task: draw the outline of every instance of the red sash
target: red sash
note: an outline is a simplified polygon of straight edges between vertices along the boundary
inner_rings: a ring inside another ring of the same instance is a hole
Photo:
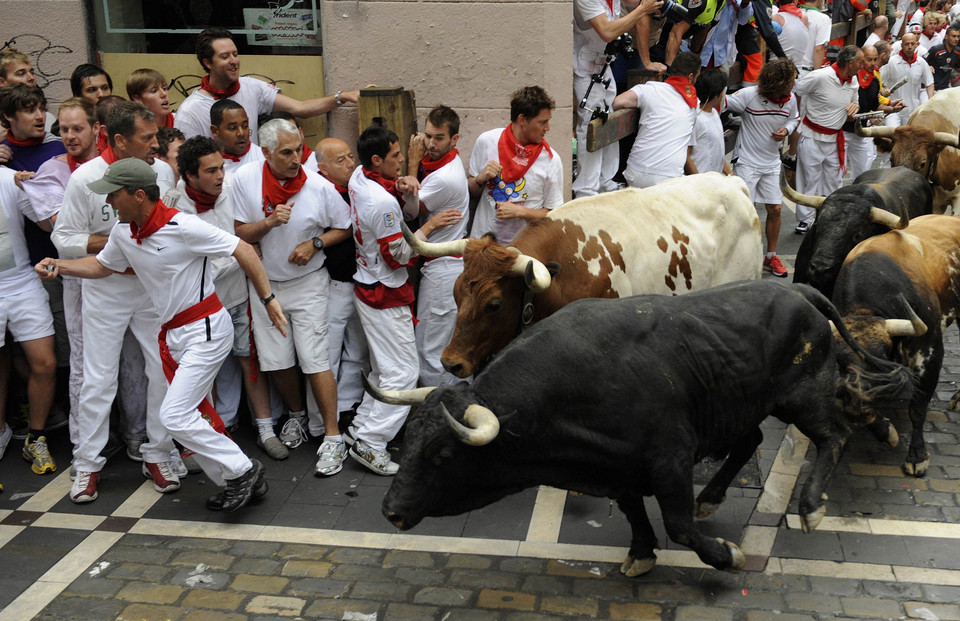
[[[664,82],[674,88],[683,98],[690,108],[695,108],[699,105],[699,101],[696,92],[695,88],[688,78],[681,76],[672,76],[665,79]]]
[[[179,211],[173,208],[168,207],[159,199],[154,208],[149,215],[142,229],[137,226],[136,223],[131,220],[129,224],[131,232],[131,238],[136,240],[138,245],[142,245],[142,240],[148,237],[157,231],[169,222]]]
[[[273,213],[277,205],[286,204],[289,199],[301,190],[307,179],[306,173],[301,165],[296,176],[288,181],[283,186],[269,167],[268,163],[264,162],[263,166],[262,197],[262,207],[265,215],[268,216]]]
[[[522,178],[537,159],[545,147],[552,160],[553,154],[546,140],[538,144],[528,145],[521,145],[516,139],[512,131],[512,122],[503,131],[498,142],[498,148],[499,162],[502,167],[500,177],[504,182],[511,183]]]
[[[845,159],[845,139],[843,129],[833,129],[822,126],[810,120],[804,115],[803,123],[818,133],[829,135],[835,135],[837,143],[839,167],[842,174],[846,172]]]
[[[427,176],[431,173],[441,168],[452,161],[458,154],[458,149],[451,149],[448,153],[437,160],[430,160],[429,156],[424,157],[420,164],[418,173],[418,180],[422,181]]]
[[[169,330],[184,326],[212,315],[224,307],[215,292],[197,304],[178,313],[169,321],[162,325],[158,337],[159,348],[163,371],[168,383],[172,382],[179,365],[174,359],[166,343],[166,335]],[[228,436],[225,426],[215,409],[208,399],[204,398],[197,407],[203,417],[217,432]]]
[[[240,155],[235,155],[224,152],[222,154],[224,158],[230,160],[234,162],[238,162],[244,157],[245,157],[250,150],[252,143],[248,141],[248,144],[244,152]]]
[[[189,184],[185,184],[185,190],[187,195],[195,204],[197,214],[205,213],[213,208],[219,196],[210,195],[192,188]]]
[[[19,147],[34,147],[43,144],[44,136],[21,140],[13,136],[11,132],[7,131],[7,141],[12,145]]]
[[[226,89],[216,89],[210,84],[209,75],[205,75],[201,80],[201,88],[211,94],[215,100],[218,100],[229,97],[235,94],[239,91],[240,85],[239,81],[233,83],[231,86]]]

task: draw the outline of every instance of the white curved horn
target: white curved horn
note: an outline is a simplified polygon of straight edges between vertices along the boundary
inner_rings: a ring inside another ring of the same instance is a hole
[[[528,286],[533,292],[538,293],[542,292],[549,288],[552,279],[549,271],[543,263],[534,258],[524,254],[514,247],[507,248],[516,251],[518,255],[511,268],[510,273],[518,276],[525,277]],[[531,265],[532,274],[527,278],[528,265]]]
[[[870,211],[870,219],[872,222],[884,225],[894,230],[906,228],[909,223],[909,219],[906,215],[900,216],[879,208],[871,206]]]
[[[465,409],[464,420],[467,425],[461,423],[452,417],[442,402],[441,409],[446,421],[461,442],[473,446],[483,446],[493,441],[499,433],[500,426],[496,415],[489,409],[477,404],[472,404]]]
[[[934,144],[956,147],[960,146],[960,136],[946,132],[934,132]]]
[[[364,388],[369,393],[378,401],[395,405],[421,405],[426,398],[437,387],[424,387],[415,389],[403,390],[385,390],[373,385],[370,381],[367,374],[362,373],[361,377]]]
[[[785,177],[781,176],[781,187],[785,196],[795,203],[812,207],[815,209],[819,209],[827,198],[824,196],[808,195],[799,193],[791,187]]]
[[[401,221],[401,229],[405,240],[419,255],[429,258],[449,256],[462,256],[469,240],[463,239],[445,242],[430,242],[419,239],[410,230],[405,223]]]
[[[927,330],[924,324],[923,332],[918,332],[913,322],[907,319],[885,319],[885,328],[887,332],[891,337],[900,336],[918,336]]]
[[[862,127],[856,126],[855,129],[857,135],[864,137],[892,137],[895,131],[895,127],[884,126]]]

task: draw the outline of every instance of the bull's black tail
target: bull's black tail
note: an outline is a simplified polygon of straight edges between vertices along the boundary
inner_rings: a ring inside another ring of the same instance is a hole
[[[912,396],[915,385],[915,378],[912,372],[902,365],[873,355],[865,351],[848,331],[839,313],[830,300],[817,290],[807,285],[796,284],[792,287],[830,321],[851,350],[866,366],[851,364],[842,369],[839,388],[848,398],[848,410],[859,411],[865,409],[873,410],[877,408],[890,409],[906,407]]]

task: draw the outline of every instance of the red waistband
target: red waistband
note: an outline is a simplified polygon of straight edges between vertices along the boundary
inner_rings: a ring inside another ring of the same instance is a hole
[[[841,132],[843,128],[834,129],[823,126],[811,121],[808,117],[804,116],[803,123],[815,131],[822,134],[831,135],[835,135]]]
[[[177,328],[210,316],[219,311],[223,306],[216,293],[214,293],[198,303],[178,313],[172,318],[161,326],[163,333],[171,329]]]

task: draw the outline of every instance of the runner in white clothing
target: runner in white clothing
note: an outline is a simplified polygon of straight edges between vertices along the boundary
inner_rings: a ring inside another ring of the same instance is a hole
[[[230,99],[220,99],[210,108],[210,128],[214,139],[218,141],[224,160],[225,181],[229,182],[233,174],[243,165],[252,162],[263,162],[264,158],[261,148],[251,148],[249,119],[243,107],[238,103]]]
[[[900,52],[890,58],[889,62],[879,70],[883,84],[891,86],[906,76],[908,82],[895,92],[902,99],[904,106],[900,111],[887,115],[884,121],[884,125],[896,127],[907,124],[910,116],[917,107],[934,95],[934,82],[932,73],[926,61],[918,51],[918,43],[917,34],[907,33],[902,37]]]
[[[212,137],[210,129],[210,108],[217,99],[229,98],[241,104],[247,111],[252,137],[258,136],[258,115],[278,110],[285,111],[301,118],[313,117],[327,112],[346,102],[356,103],[359,97],[359,91],[337,91],[335,95],[316,98],[303,101],[281,94],[275,86],[254,78],[240,76],[240,62],[238,52],[230,31],[222,28],[207,28],[197,36],[196,47],[197,58],[207,75],[202,78],[200,87],[193,91],[180,106],[176,114],[175,127],[181,130],[187,138],[197,135]]]
[[[694,128],[695,147],[691,147],[690,156],[691,161],[698,174],[713,171],[732,175],[733,172],[726,160],[724,132],[719,112],[725,96],[727,84],[726,74],[717,69],[702,70],[696,84],[696,88],[700,106]]]
[[[459,240],[466,237],[469,212],[469,194],[467,178],[456,147],[459,137],[460,119],[455,111],[445,106],[436,106],[427,116],[424,132],[411,138],[408,161],[414,164],[418,163],[417,177],[421,184],[419,192],[419,212],[423,232],[434,242]],[[441,353],[451,339],[456,321],[457,308],[453,293],[454,283],[463,270],[463,257],[439,257],[426,260],[422,268],[417,301],[417,317],[419,321],[415,329],[420,369],[420,383],[424,386],[436,386],[457,381],[455,377],[444,370],[440,361]]]
[[[196,458],[211,481],[226,488],[206,501],[210,510],[234,511],[244,506],[254,497],[262,497],[267,491],[263,465],[257,460],[250,461],[229,437],[216,431],[203,417],[219,420],[207,400],[216,374],[233,341],[232,323],[215,292],[212,273],[206,268],[210,257],[234,256],[262,299],[275,328],[285,336],[286,321],[279,303],[271,293],[266,274],[252,246],[194,216],[167,207],[161,202],[155,174],[146,163],[131,157],[111,164],[101,178],[89,184],[91,192],[105,194],[110,205],[117,209],[120,220],[111,230],[108,240],[98,255],[71,260],[45,258],[34,269],[43,278],[55,278],[61,271],[84,278],[105,278],[133,267],[142,281],[163,323],[157,337],[165,375],[170,384],[160,409],[159,419],[164,429],[196,454]],[[75,485],[95,495],[98,474],[78,471]]]

